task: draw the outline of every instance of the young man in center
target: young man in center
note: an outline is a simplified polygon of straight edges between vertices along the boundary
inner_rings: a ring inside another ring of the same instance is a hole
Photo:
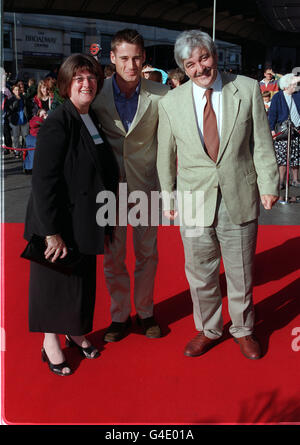
[[[150,200],[151,191],[159,190],[156,166],[157,148],[158,100],[167,93],[169,88],[164,85],[141,78],[142,69],[145,58],[145,53],[143,37],[135,30],[125,29],[116,33],[111,43],[111,62],[115,65],[116,73],[110,78],[105,80],[103,89],[94,102],[93,107],[118,161],[120,172],[120,182],[127,187],[128,194],[135,191],[143,191]],[[134,275],[134,301],[138,323],[142,326],[144,334],[150,338],[157,338],[161,336],[161,330],[153,315],[153,299],[154,283],[158,259],[157,248],[157,227],[151,226],[149,221],[148,226],[140,225],[133,227],[133,241],[136,260]],[[114,232],[113,242],[107,244],[104,259],[104,269],[107,286],[111,297],[111,312],[112,322],[104,336],[104,340],[108,342],[120,341],[126,335],[131,323],[130,278],[125,264],[126,250],[127,226],[117,225]]]

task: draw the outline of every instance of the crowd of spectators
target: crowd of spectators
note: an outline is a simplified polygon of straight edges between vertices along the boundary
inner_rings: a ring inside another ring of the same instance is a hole
[[[24,162],[24,173],[31,173],[32,169],[34,142],[39,128],[43,121],[51,110],[55,95],[56,83],[56,78],[53,73],[37,83],[34,78],[29,78],[26,84],[22,79],[12,82],[9,75],[3,75],[1,97],[2,119],[4,142],[4,154],[7,155],[13,153],[16,159],[22,159]],[[24,148],[28,148],[25,152]]]
[[[4,148],[4,154],[13,153],[17,159],[23,158],[24,163],[23,168],[25,173],[30,173],[32,169],[33,158],[34,152],[29,153],[29,150],[21,150],[27,147],[34,148],[37,131],[39,127],[50,112],[58,106],[62,101],[56,88],[57,70],[51,72],[42,80],[37,83],[34,78],[30,78],[26,83],[22,80],[12,81],[10,73],[6,75],[6,81],[2,82],[1,101],[3,120],[3,127],[4,145],[10,149]],[[143,69],[142,76],[153,81],[167,84],[171,89],[176,88],[186,82],[188,78],[180,68],[176,68],[166,71],[146,63]],[[266,112],[269,116],[270,110],[272,110],[272,101],[275,95],[280,91],[280,81],[282,74],[275,73],[270,65],[265,67],[262,79],[258,81],[265,107]],[[114,75],[115,69],[114,64],[109,64],[104,67],[104,76],[108,78]],[[299,167],[300,162],[300,150],[298,150],[299,156],[293,157],[293,169]],[[273,131],[274,143],[274,149],[277,151],[278,144]],[[293,179],[293,185],[300,186],[300,185],[294,174]],[[284,180],[281,176],[281,187],[283,187]],[[281,155],[281,162],[284,162],[284,155]],[[275,114],[271,111],[272,120]]]
[[[280,175],[280,189],[285,190],[289,180],[289,185],[296,187],[300,187],[299,175],[300,155],[300,139],[299,135],[300,127],[300,93],[297,88],[298,78],[293,73],[289,73],[282,75],[274,72],[269,65],[264,71],[264,77],[259,83],[260,88],[264,102],[266,112],[268,116],[270,128],[274,143],[274,148]],[[291,120],[292,130],[290,140],[290,145],[288,148],[287,125],[288,120]],[[287,164],[291,169],[291,178],[287,177]],[[279,198],[283,201],[285,199]]]

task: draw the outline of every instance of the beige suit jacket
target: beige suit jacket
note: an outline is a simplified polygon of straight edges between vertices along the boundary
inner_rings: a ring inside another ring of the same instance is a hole
[[[137,110],[131,126],[127,134],[115,106],[113,90],[112,78],[104,80],[104,85],[100,93],[93,103],[92,107],[107,138],[117,158],[120,170],[120,180],[127,182],[129,192],[140,190],[147,193],[158,188],[157,172],[156,168],[157,152],[158,100],[169,91],[169,88],[165,85],[142,78]]]
[[[210,226],[213,222],[215,214],[218,191],[219,186],[233,224],[241,224],[257,218],[259,211],[259,194],[270,194],[278,196],[279,184],[278,166],[276,162],[270,130],[259,87],[257,81],[243,76],[228,75],[222,74],[222,128],[218,158],[215,164],[206,153],[200,139],[193,99],[192,86],[191,80],[170,92],[159,102],[158,155],[157,165],[161,189],[171,193],[177,180],[177,191],[190,193],[195,199],[195,191],[204,191],[204,226]],[[172,208],[167,201],[163,204],[165,209]],[[194,198],[191,205],[195,206]]]

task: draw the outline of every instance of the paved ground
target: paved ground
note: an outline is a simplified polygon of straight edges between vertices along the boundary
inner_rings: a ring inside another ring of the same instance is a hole
[[[4,156],[4,169],[3,173],[4,179],[3,183],[4,189],[3,200],[4,198],[4,222],[24,222],[27,204],[31,189],[31,175],[26,175],[23,171],[23,162],[20,160],[16,160],[12,155]]]
[[[12,154],[7,156],[2,156],[3,162],[3,179],[4,214],[3,218],[4,222],[24,222],[27,203],[31,188],[31,175],[27,175],[23,172],[22,161],[14,158]],[[267,211],[261,208],[261,214],[259,220],[259,224],[269,225],[273,224],[280,225],[300,225],[300,203],[295,203],[283,204],[277,203],[271,211]],[[290,198],[300,197],[300,188],[290,187],[289,192]],[[285,199],[285,191],[283,191],[282,198]]]

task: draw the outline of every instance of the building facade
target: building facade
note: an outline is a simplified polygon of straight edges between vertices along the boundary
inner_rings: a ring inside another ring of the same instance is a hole
[[[83,52],[88,53],[92,43],[99,43],[102,49],[100,61],[102,65],[110,64],[110,42],[112,37],[118,30],[129,27],[137,29],[144,36],[147,56],[147,62],[166,71],[176,66],[173,56],[173,46],[179,31],[155,27],[87,18],[83,18],[48,15],[9,13],[4,14],[4,69],[11,74],[11,78],[26,80],[30,77],[35,77],[37,81],[56,68],[71,54],[77,52]],[[217,40],[219,63],[219,68],[239,72],[241,68],[241,47],[230,43]]]

